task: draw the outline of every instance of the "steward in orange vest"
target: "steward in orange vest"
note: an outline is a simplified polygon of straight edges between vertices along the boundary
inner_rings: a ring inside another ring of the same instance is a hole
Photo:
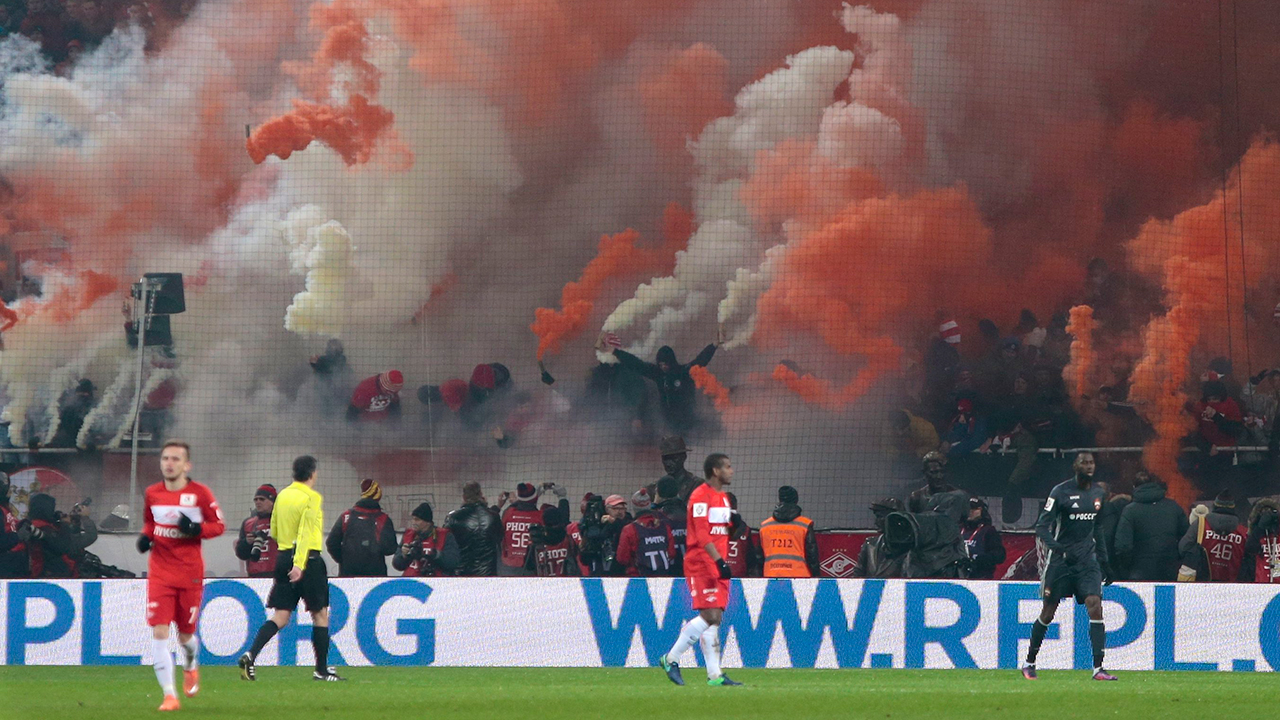
[[[790,486],[782,486],[778,492],[779,504],[771,517],[762,523],[759,531],[764,559],[763,574],[764,578],[806,578],[818,576],[818,550],[813,521],[801,514],[802,510],[798,505],[798,491]]]

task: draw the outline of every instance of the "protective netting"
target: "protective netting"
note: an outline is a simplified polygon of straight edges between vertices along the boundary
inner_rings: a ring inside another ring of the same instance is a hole
[[[882,0],[859,6],[824,0],[227,0],[0,3],[0,261],[3,333],[4,460],[21,500],[37,481],[66,504],[92,495],[101,516],[128,499],[135,407],[142,483],[155,478],[158,439],[178,436],[194,444],[194,477],[210,482],[234,517],[262,482],[285,485],[294,455],[317,454],[330,517],[357,499],[360,478],[378,478],[398,526],[424,498],[447,511],[470,479],[495,496],[524,481],[626,496],[661,476],[660,438],[683,435],[694,474],[709,451],[732,456],[743,517],[758,524],[788,483],[820,526],[869,526],[869,502],[917,486],[922,453],[942,449],[952,482],[1004,506],[1004,520],[1069,472],[1060,448],[1102,447],[1099,474],[1125,490],[1142,467],[1161,476],[1183,503],[1228,487],[1248,498],[1274,491],[1273,435],[1280,381],[1268,374],[1280,350],[1280,142],[1280,4],[1267,0],[1186,3],[1169,0]],[[152,322],[142,357],[131,346],[131,284],[149,272],[182,273],[187,311]]]

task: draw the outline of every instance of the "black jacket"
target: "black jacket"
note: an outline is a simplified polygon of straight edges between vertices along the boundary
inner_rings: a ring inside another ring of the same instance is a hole
[[[589,576],[615,576],[624,574],[626,568],[616,561],[616,553],[622,530],[635,519],[629,513],[621,520],[601,523],[590,528],[580,520],[578,526],[582,538],[578,555],[581,562],[588,570]]]
[[[498,557],[498,546],[502,530],[500,519],[492,509],[480,502],[466,504],[450,513],[445,521],[445,526],[457,539],[461,552],[461,560],[456,571],[459,576],[496,576]]]
[[[1175,582],[1181,562],[1178,546],[1189,526],[1187,514],[1176,502],[1165,497],[1165,489],[1157,483],[1151,482],[1140,486],[1134,490],[1133,501],[1122,512],[1116,531],[1115,548],[1118,558],[1128,566],[1127,579],[1131,581]]]
[[[683,561],[687,548],[687,507],[685,501],[677,498],[671,498],[654,505],[654,509],[664,514],[672,526],[672,532],[676,547],[676,557],[672,561],[672,575],[679,576],[683,574]]]
[[[1127,577],[1127,567],[1120,561],[1115,553],[1115,538],[1122,512],[1132,501],[1132,496],[1120,494],[1112,497],[1104,504],[1100,514],[1099,521],[1111,568],[1111,577],[1117,579]]]
[[[969,577],[973,579],[993,579],[996,568],[1006,560],[1007,554],[1001,534],[993,525],[990,517],[984,508],[983,517],[977,522],[966,520],[961,530],[961,536],[964,541],[971,561]]]
[[[339,565],[339,577],[387,577],[386,557],[393,555],[398,547],[397,537],[392,521],[382,510],[377,500],[362,499],[352,508],[339,515],[327,538],[326,547],[330,555]],[[385,521],[376,540],[377,548],[360,548],[360,553],[348,552],[344,524],[348,522],[348,516],[361,516],[369,519],[384,515]]]
[[[689,372],[692,366],[707,366],[717,350],[713,343],[702,350],[690,364],[678,364],[673,350],[666,345],[658,351],[658,359],[669,364],[671,369],[664,373],[656,363],[646,362],[631,354],[620,350],[615,351],[615,355],[624,367],[631,369],[652,380],[657,384],[660,405],[664,419],[671,430],[682,433],[692,428],[696,423],[696,406],[697,392]]]

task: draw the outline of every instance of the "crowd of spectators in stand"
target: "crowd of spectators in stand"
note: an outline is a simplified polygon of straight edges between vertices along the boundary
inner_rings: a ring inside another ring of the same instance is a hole
[[[1153,430],[1129,395],[1134,362],[1132,318],[1143,305],[1142,292],[1111,276],[1104,261],[1096,260],[1089,265],[1089,280],[1081,301],[1091,304],[1100,327],[1094,340],[1101,346],[1095,373],[1105,380],[1080,397],[1072,397],[1063,378],[1072,342],[1066,312],[1056,313],[1046,325],[1030,310],[1022,309],[1017,324],[1005,333],[990,319],[979,319],[977,341],[970,341],[956,321],[940,314],[938,332],[927,344],[921,365],[907,371],[900,405],[889,413],[888,423],[895,453],[908,466],[934,450],[949,459],[948,471],[958,485],[979,495],[1004,497],[1002,520],[1011,523],[1020,519],[1022,497],[1039,497],[1069,472],[1070,460],[1052,450],[1087,447],[1137,448],[1153,437]],[[1279,431],[1275,417],[1280,406],[1280,370],[1266,369],[1240,382],[1228,357],[1217,357],[1199,371],[1199,383],[1184,410],[1197,421],[1196,429],[1183,438],[1184,451],[1178,459],[1180,470],[1209,496],[1230,486],[1253,495],[1269,494]],[[1131,488],[1141,468],[1138,452],[1101,453],[1099,476],[1117,487]],[[1267,448],[1263,450],[1235,451],[1237,447]]]
[[[552,416],[573,416],[592,423],[613,423],[632,430],[637,439],[648,442],[662,432],[687,433],[702,424],[697,390],[689,369],[710,363],[719,343],[708,345],[689,363],[680,363],[673,347],[659,348],[652,363],[619,349],[616,336],[602,335],[596,347],[598,362],[589,372],[584,386],[574,398],[560,392],[557,381],[545,365],[539,363],[541,387],[530,390],[519,388],[508,368],[502,362],[476,364],[468,379],[451,378],[437,384],[421,384],[416,391],[423,425],[430,429],[453,424],[467,431],[484,434],[504,449],[515,445],[524,431],[535,421]],[[355,423],[401,423],[406,378],[398,368],[358,379],[348,363],[342,342],[330,339],[324,352],[309,359],[324,408],[333,413],[343,406],[346,420]]]

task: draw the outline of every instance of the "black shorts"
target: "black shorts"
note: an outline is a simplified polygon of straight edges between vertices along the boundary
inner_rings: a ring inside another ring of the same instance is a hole
[[[329,606],[329,591],[326,565],[318,552],[312,553],[304,568],[301,580],[296,583],[290,583],[288,576],[294,564],[294,554],[292,550],[279,552],[274,573],[274,583],[267,598],[267,608],[296,611],[299,600],[303,602],[308,613],[313,613]]]
[[[1071,596],[1075,597],[1077,604],[1084,604],[1086,596],[1102,596],[1102,571],[1096,560],[1069,565],[1064,561],[1055,559],[1046,567],[1041,585],[1041,595],[1046,600],[1056,602]]]

